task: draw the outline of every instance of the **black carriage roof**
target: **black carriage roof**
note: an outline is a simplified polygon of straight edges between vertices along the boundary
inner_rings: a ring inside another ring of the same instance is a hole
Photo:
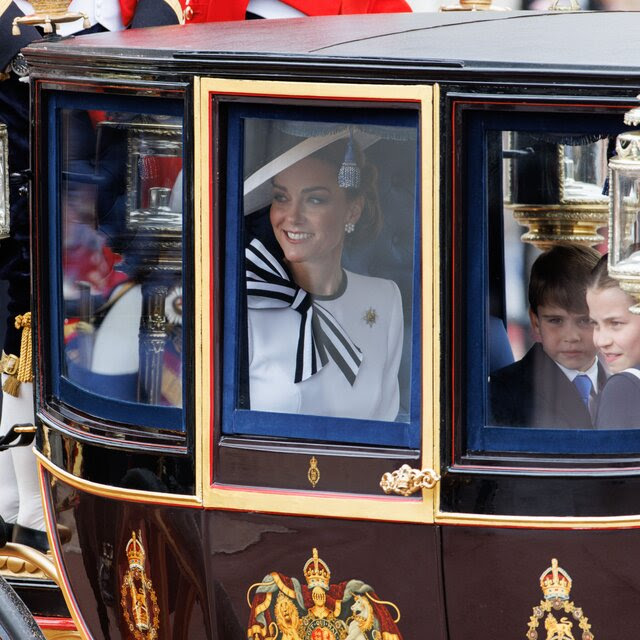
[[[333,59],[345,58],[367,60],[408,61],[429,66],[483,70],[520,67],[532,70],[587,70],[616,74],[634,73],[638,66],[633,45],[640,23],[640,12],[455,12],[382,15],[378,14],[181,25],[83,36],[54,42],[38,42],[25,50],[38,60],[50,55],[54,57],[111,58],[152,58],[158,62],[173,60],[221,60],[230,58]]]

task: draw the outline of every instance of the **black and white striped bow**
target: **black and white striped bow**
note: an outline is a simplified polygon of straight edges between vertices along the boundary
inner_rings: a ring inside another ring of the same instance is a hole
[[[301,317],[296,356],[296,365],[294,382],[298,383],[312,376],[328,363],[330,358],[334,361],[350,384],[354,384],[362,359],[362,352],[352,341],[331,313],[315,301],[309,293],[296,285],[286,267],[255,237],[245,249],[246,275],[246,283],[249,308],[264,309],[290,307],[300,313]]]

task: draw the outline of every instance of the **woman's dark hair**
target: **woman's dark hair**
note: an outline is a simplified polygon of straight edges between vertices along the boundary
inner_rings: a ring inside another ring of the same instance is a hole
[[[377,188],[378,174],[376,167],[367,161],[365,154],[355,140],[351,141],[354,158],[360,172],[360,185],[356,188],[344,188],[350,201],[359,197],[363,197],[363,207],[361,215],[353,233],[346,238],[355,242],[375,239],[382,227],[382,213],[380,208]],[[311,156],[335,167],[336,177],[345,159],[350,139],[341,139],[319,150]]]

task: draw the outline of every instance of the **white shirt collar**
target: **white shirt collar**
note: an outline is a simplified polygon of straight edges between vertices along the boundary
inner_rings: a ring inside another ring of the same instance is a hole
[[[598,359],[594,357],[594,362],[588,370],[584,371],[580,371],[573,369],[569,369],[556,362],[558,366],[571,382],[579,375],[588,375],[592,383],[594,392],[597,393],[599,389],[598,388]]]

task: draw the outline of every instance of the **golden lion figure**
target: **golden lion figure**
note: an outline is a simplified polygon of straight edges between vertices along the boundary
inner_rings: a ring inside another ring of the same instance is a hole
[[[545,620],[545,628],[547,631],[547,635],[546,640],[575,640],[571,630],[572,628],[572,622],[566,617],[562,617],[559,623],[556,619],[550,612]]]

